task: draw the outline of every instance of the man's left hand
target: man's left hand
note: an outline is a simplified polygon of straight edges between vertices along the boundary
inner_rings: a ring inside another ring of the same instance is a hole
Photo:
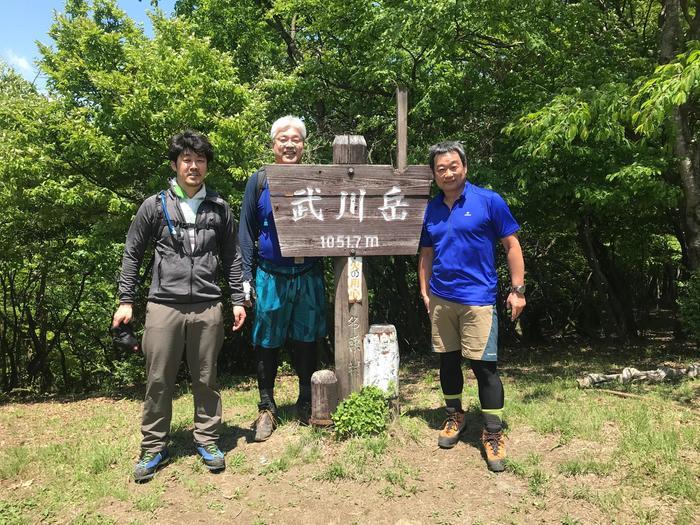
[[[511,321],[515,321],[520,315],[524,309],[526,305],[526,300],[524,294],[519,294],[515,292],[511,292],[508,296],[506,303],[507,307],[511,309]]]
[[[233,331],[237,331],[243,326],[246,316],[246,312],[244,306],[233,306],[233,317],[234,321],[233,326]]]

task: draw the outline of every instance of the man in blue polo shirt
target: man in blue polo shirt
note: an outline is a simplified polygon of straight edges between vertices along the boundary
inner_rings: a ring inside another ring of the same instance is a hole
[[[280,346],[286,345],[299,380],[299,394],[296,405],[298,419],[303,423],[307,423],[311,413],[311,377],[316,368],[316,340],[325,335],[325,297],[322,266],[320,257],[282,257],[275,225],[267,180],[263,169],[250,176],[246,187],[242,206],[239,230],[244,288],[248,293],[248,306],[254,289],[257,293],[252,339],[257,356],[257,375],[260,398],[258,418],[254,424],[255,441],[265,441],[271,436],[277,424],[277,408],[274,397],[274,388],[277,372]],[[276,164],[295,164],[301,161],[306,135],[305,125],[299,118],[289,115],[276,120],[271,127],[272,148]]]
[[[441,193],[430,201],[426,210],[420,244],[419,265],[420,292],[431,320],[433,350],[440,354],[440,381],[446,404],[447,418],[438,438],[439,447],[450,448],[457,443],[466,423],[462,404],[463,376],[461,367],[462,357],[467,358],[476,377],[484,422],[482,440],[489,470],[503,472],[506,454],[502,426],[504,391],[497,370],[497,345],[498,327],[496,301],[497,289],[496,246],[499,242],[505,249],[511,284],[506,304],[511,310],[511,320],[515,320],[525,307],[524,263],[521,248],[515,233],[520,229],[503,198],[495,192],[478,187],[467,181],[467,164],[464,149],[458,142],[445,142],[430,147],[429,163]]]

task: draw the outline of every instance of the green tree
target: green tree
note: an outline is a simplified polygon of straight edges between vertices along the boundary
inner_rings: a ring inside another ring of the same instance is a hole
[[[12,160],[0,166],[0,198],[11,216],[1,228],[3,243],[13,247],[2,254],[3,318],[3,389],[32,385],[44,390],[99,384],[111,375],[113,355],[105,337],[115,302],[115,279],[130,218],[144,197],[164,187],[171,172],[166,156],[167,137],[187,127],[208,133],[218,153],[208,181],[235,204],[240,201],[246,175],[262,156],[264,100],[240,81],[229,56],[212,48],[207,40],[194,35],[184,20],[167,20],[160,12],[153,15],[155,37],[150,39],[110,0],[69,0],[49,32],[55,45],[42,47],[41,67],[48,78],[48,95],[41,95],[14,74],[3,69],[0,79],[0,116],[3,136]]]

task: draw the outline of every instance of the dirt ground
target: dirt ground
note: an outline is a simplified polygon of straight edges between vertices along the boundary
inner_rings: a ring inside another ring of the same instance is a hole
[[[309,430],[295,422],[288,402],[289,417],[266,443],[254,443],[249,427],[251,407],[235,404],[224,407],[226,423],[220,445],[227,452],[228,470],[215,476],[205,471],[181,435],[174,462],[160,471],[150,484],[136,485],[130,478],[131,465],[125,465],[123,484],[130,497],[98,499],[98,507],[90,511],[91,523],[100,522],[99,516],[121,523],[196,524],[234,523],[253,524],[502,524],[575,524],[641,523],[639,514],[623,506],[610,512],[589,497],[577,497],[576,493],[605,494],[629,491],[618,471],[600,477],[592,474],[569,477],[559,474],[556,466],[569,459],[589,456],[599,459],[613,450],[618,438],[614,426],[604,429],[600,443],[574,439],[563,444],[554,436],[543,435],[522,424],[509,427],[507,445],[510,457],[523,459],[534,454],[542,458],[539,467],[547,478],[540,491],[533,484],[532,479],[512,471],[495,474],[487,471],[479,443],[481,421],[477,410],[468,411],[468,427],[459,444],[449,451],[437,448],[437,431],[442,415],[437,390],[420,378],[409,379],[402,384],[402,411],[406,417],[391,425],[388,449],[366,464],[363,476],[328,480],[329,468],[347,452],[347,442],[336,442],[329,433],[320,439],[320,451],[310,462],[294,461],[286,468],[264,469],[284,455],[289,446],[311,436]],[[78,413],[87,417],[101,412],[99,407],[119,403],[124,421],[139,421],[140,401],[94,398],[68,403],[33,404],[30,409],[44,418],[67,422]],[[635,505],[654,509],[648,522],[673,523],[675,501],[662,496],[635,500]],[[29,434],[19,425],[0,430],[0,445],[43,444],[61,436]],[[61,512],[58,523],[84,522],[85,509],[78,506]],[[140,507],[133,502],[153,496],[155,486],[158,503],[152,509]],[[18,482],[0,481],[2,491],[30,490]],[[254,400],[256,392],[252,382],[234,389]],[[288,374],[279,379],[288,393],[294,391],[295,379]],[[404,422],[413,420],[418,431],[411,431]],[[22,404],[0,406],[4,413]],[[122,422],[106,422],[105,432]],[[190,427],[182,429],[182,435],[189,436]],[[506,390],[513,380],[506,376]]]
[[[588,503],[563,498],[560,490],[549,490],[543,497],[533,497],[528,491],[528,481],[509,472],[494,474],[487,471],[478,443],[478,422],[472,421],[471,429],[454,449],[442,450],[437,447],[435,432],[429,433],[418,443],[399,437],[401,445],[390,449],[382,460],[388,469],[397,464],[410,472],[405,491],[382,478],[362,483],[355,480],[323,481],[315,479],[323,468],[342,452],[342,446],[329,439],[324,442],[320,461],[304,465],[295,465],[287,471],[266,475],[259,474],[255,466],[262,466],[282,455],[285,445],[293,441],[300,428],[293,422],[283,426],[266,443],[247,443],[247,432],[242,429],[234,434],[228,453],[243,452],[247,464],[254,466],[251,473],[237,473],[230,470],[215,476],[202,473],[198,482],[215,484],[217,490],[202,496],[206,501],[204,505],[180,481],[183,476],[191,475],[196,457],[192,455],[162,470],[158,475],[165,485],[164,505],[154,511],[151,520],[156,523],[179,524],[244,523],[291,524],[312,523],[337,524],[520,523],[561,523],[567,517],[582,523],[611,523],[610,518]],[[594,443],[573,442],[551,451],[554,443],[525,428],[510,431],[508,445],[511,451],[525,450],[542,454],[548,462],[556,463],[587,448],[597,447]],[[135,517],[132,504],[112,500],[100,509],[101,513],[125,524]],[[130,483],[130,490],[138,493],[144,487]]]

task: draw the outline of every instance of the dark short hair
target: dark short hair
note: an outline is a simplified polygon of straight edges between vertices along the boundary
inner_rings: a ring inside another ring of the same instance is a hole
[[[176,162],[179,156],[186,151],[192,151],[197,154],[205,156],[208,162],[212,162],[214,154],[213,148],[206,136],[191,130],[186,130],[173,136],[172,136],[169,142],[168,157],[170,161]]]
[[[436,156],[452,152],[458,153],[463,165],[467,168],[467,161],[464,149],[461,143],[456,141],[445,141],[431,146],[429,150],[429,166],[434,173],[435,161]]]

